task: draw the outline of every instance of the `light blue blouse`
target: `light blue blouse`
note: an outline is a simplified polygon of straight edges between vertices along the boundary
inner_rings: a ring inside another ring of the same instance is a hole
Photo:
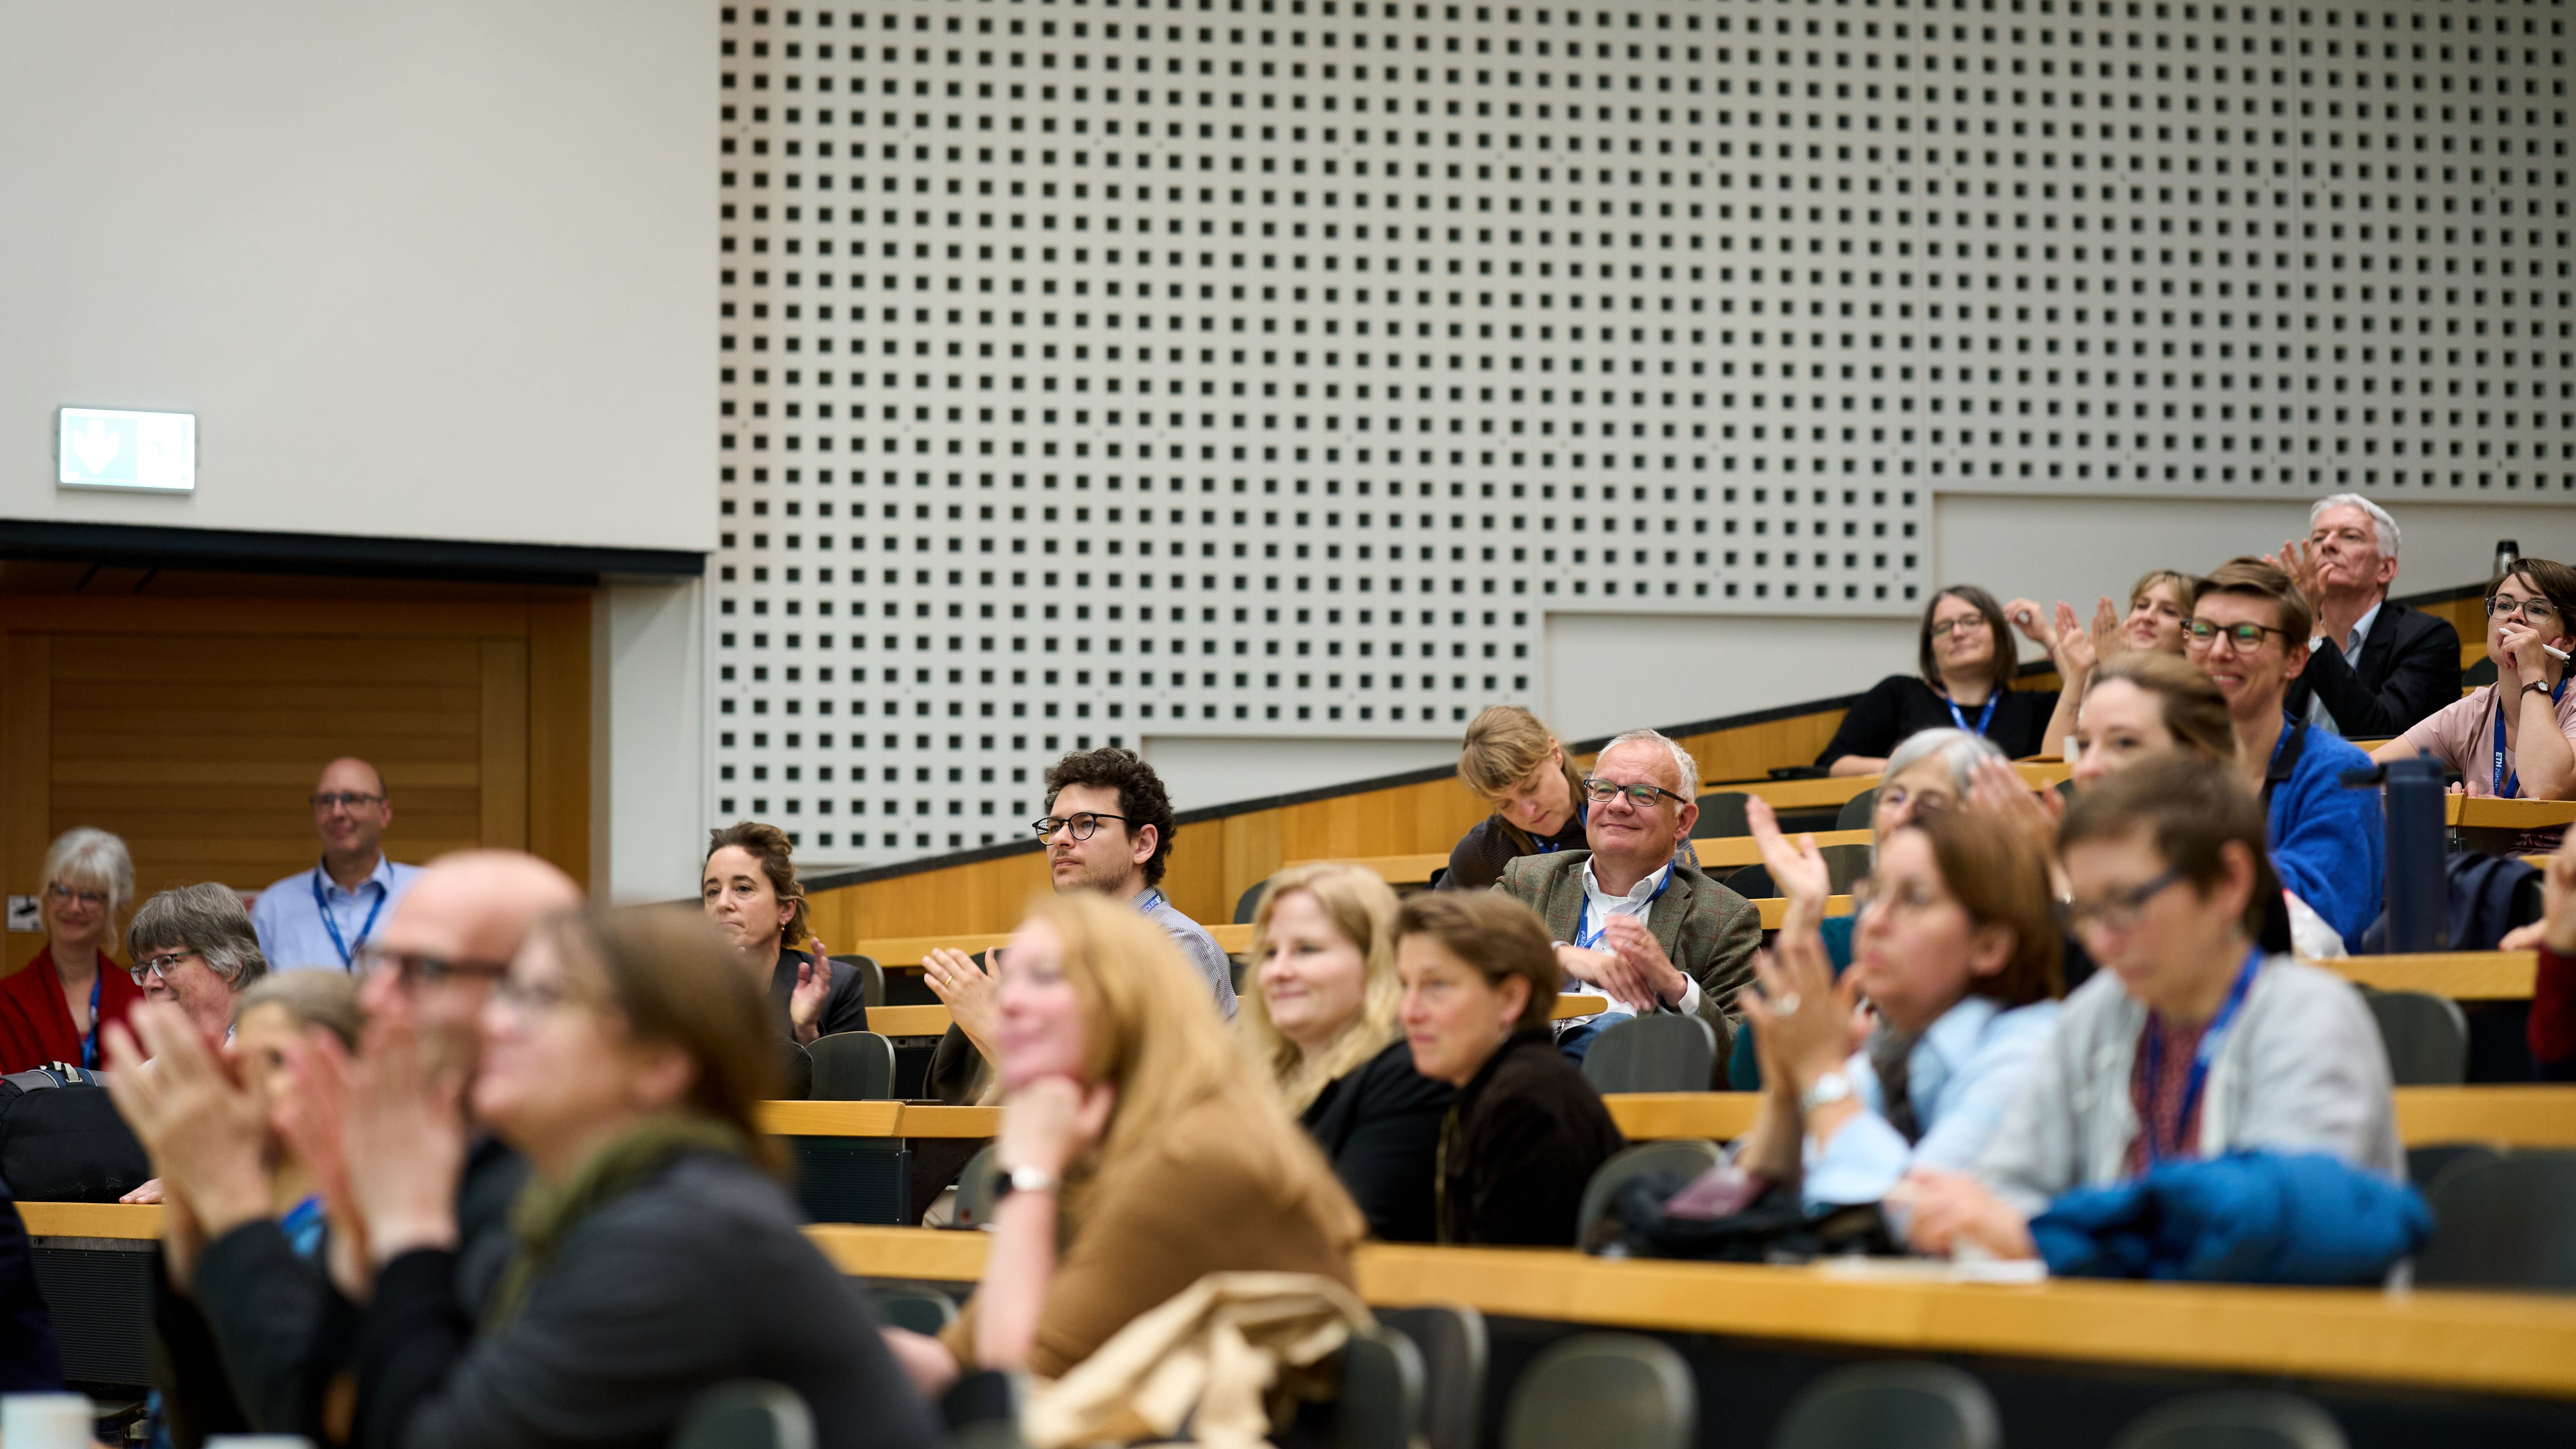
[[[2039,1056],[2055,1030],[2059,1006],[2053,999],[2006,1010],[1990,998],[1972,995],[1961,1000],[1926,1029],[1909,1054],[1909,1092],[1923,1133],[1912,1145],[1885,1119],[1885,1094],[1865,1051],[1854,1055],[1844,1068],[1863,1110],[1846,1122],[1821,1149],[1811,1135],[1804,1146],[1804,1200],[1809,1209],[1879,1202],[1913,1166],[1969,1172],[2028,1085]]]

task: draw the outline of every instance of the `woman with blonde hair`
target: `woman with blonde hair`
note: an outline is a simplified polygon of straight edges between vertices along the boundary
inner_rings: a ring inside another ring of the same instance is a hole
[[[1498,705],[1487,707],[1472,721],[1463,742],[1458,771],[1462,784],[1493,807],[1493,814],[1475,825],[1457,842],[1439,886],[1443,889],[1485,889],[1497,882],[1509,861],[1521,856],[1587,848],[1581,776],[1564,747],[1531,712],[1518,706]]]
[[[1454,1090],[1417,1073],[1397,1020],[1401,989],[1395,968],[1392,928],[1398,908],[1396,895],[1376,872],[1354,865],[1325,863],[1294,868],[1274,877],[1253,922],[1253,985],[1238,1020],[1238,1034],[1259,1069],[1276,1080],[1289,1111],[1296,1112],[1369,1222],[1372,1236],[1389,1241],[1431,1241],[1436,1231],[1433,1175],[1440,1127]]]
[[[26,967],[0,980],[0,1073],[13,1073],[57,1063],[93,1068],[101,1065],[102,1026],[122,1021],[144,992],[110,957],[117,919],[134,896],[133,866],[121,838],[91,827],[65,831],[47,850],[39,909],[47,941]]]
[[[920,1389],[938,1394],[964,1366],[1060,1377],[1128,1323],[1216,1270],[1266,1270],[1317,1274],[1352,1283],[1351,1252],[1366,1226],[1326,1164],[1216,1013],[1202,980],[1153,920],[1088,891],[1037,900],[998,962],[996,1052],[1005,1110],[994,1150],[1000,1182],[982,1285],[964,1315],[935,1341],[893,1329],[888,1336]]]

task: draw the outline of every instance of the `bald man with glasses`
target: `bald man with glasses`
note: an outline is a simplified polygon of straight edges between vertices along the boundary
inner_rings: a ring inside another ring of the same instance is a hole
[[[365,945],[421,873],[421,867],[392,863],[382,852],[381,839],[394,816],[382,775],[365,760],[345,756],[325,766],[308,801],[323,850],[317,865],[275,883],[259,894],[251,916],[262,952],[273,970],[322,969],[352,972]]]
[[[1612,1011],[1571,1025],[1559,1038],[1560,1049],[1579,1062],[1596,1033],[1623,1017],[1666,1012],[1699,1015],[1715,1029],[1719,1050],[1717,1076],[1722,1079],[1737,1020],[1736,995],[1750,979],[1761,936],[1760,913],[1750,902],[1699,871],[1687,843],[1695,817],[1696,762],[1676,742],[1650,729],[1622,734],[1603,750],[1583,782],[1588,848],[1515,858],[1495,887],[1537,910],[1553,938],[1571,990],[1608,995]]]

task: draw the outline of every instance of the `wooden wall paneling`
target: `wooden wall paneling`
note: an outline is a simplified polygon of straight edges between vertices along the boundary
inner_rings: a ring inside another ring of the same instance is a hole
[[[42,860],[50,841],[50,746],[51,640],[45,635],[14,632],[0,635],[0,890],[26,895],[42,889]],[[41,934],[12,932],[0,937],[0,974],[16,971],[35,955],[44,942]]]
[[[528,645],[526,639],[487,639],[480,641],[481,672],[479,762],[479,840],[487,846],[527,850],[529,819],[529,706]]]
[[[528,608],[527,663],[527,849],[559,866],[587,888],[590,872],[591,795],[592,791],[591,694],[592,595],[582,593],[533,599]]]

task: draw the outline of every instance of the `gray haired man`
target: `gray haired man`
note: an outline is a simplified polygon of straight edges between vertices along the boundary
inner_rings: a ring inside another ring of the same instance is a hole
[[[2308,602],[2315,616],[2308,662],[2289,688],[2283,705],[2292,716],[2347,738],[2393,738],[2459,698],[2460,641],[2452,624],[2387,598],[2398,569],[2400,533],[2394,518],[2376,502],[2348,492],[2321,499],[2312,506],[2308,538],[2287,543],[2274,560]]]

